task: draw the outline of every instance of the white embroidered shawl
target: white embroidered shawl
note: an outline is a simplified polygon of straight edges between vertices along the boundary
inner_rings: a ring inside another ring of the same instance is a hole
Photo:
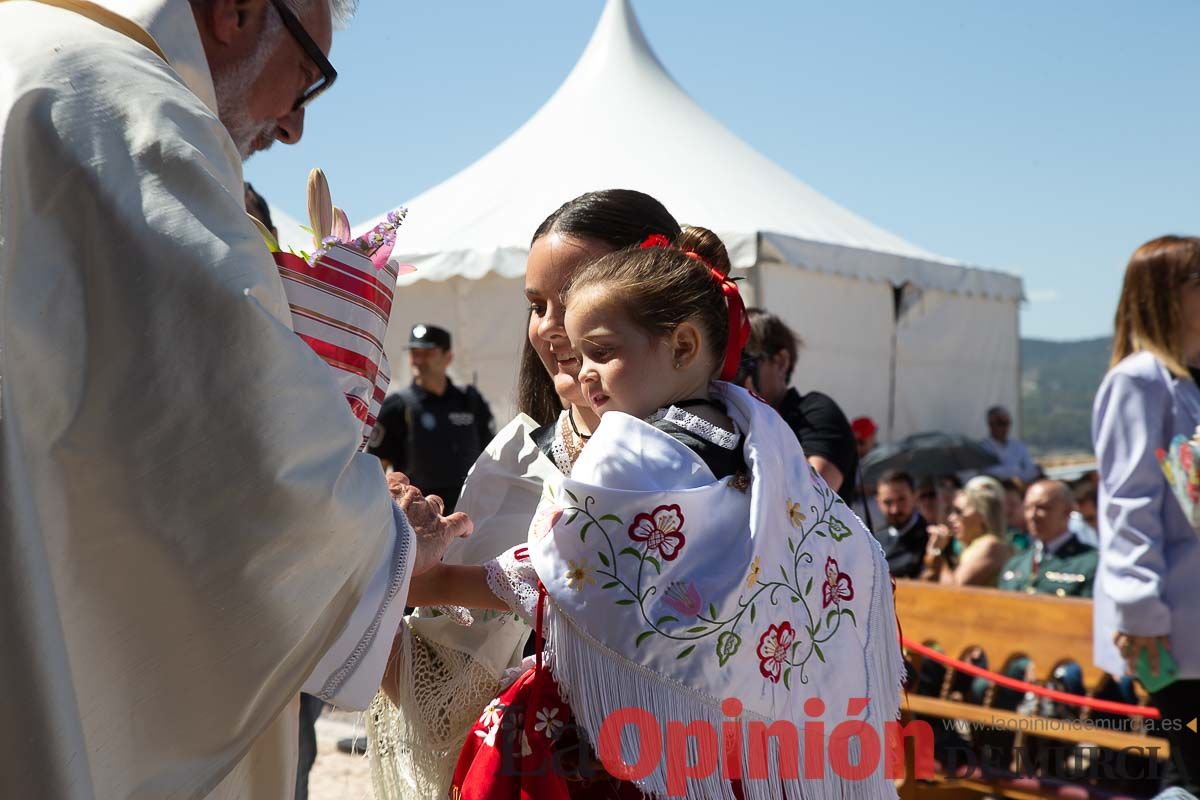
[[[608,412],[567,479],[550,480],[530,533],[529,548],[534,567],[548,592],[547,628],[551,669],[579,724],[595,744],[606,715],[626,705],[646,709],[660,722],[707,720],[720,732],[722,699],[737,698],[745,708],[744,720],[790,720],[803,731],[805,700],[821,698],[827,730],[848,719],[865,719],[883,739],[883,724],[897,717],[902,667],[887,565],[874,537],[809,466],[793,432],[775,411],[732,384],[716,383],[713,388],[746,438],[744,451],[752,476],[747,492],[731,486],[732,478],[717,481],[697,454],[667,434],[636,418]],[[895,789],[881,766],[868,779],[848,782],[830,770],[827,757],[824,779],[784,781],[789,797],[895,797]],[[727,782],[717,775],[689,784],[688,796],[731,797]],[[747,782],[747,798],[779,797],[778,759],[771,758],[773,779]],[[658,797],[666,795],[666,766],[662,764],[638,785]],[[637,736],[623,737],[625,763],[638,762]]]

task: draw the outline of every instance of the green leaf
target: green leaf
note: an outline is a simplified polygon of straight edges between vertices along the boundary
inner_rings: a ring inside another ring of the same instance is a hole
[[[573,523],[579,514],[578,510],[573,510],[568,514],[564,520],[564,523],[568,525]]]
[[[780,569],[783,581],[786,585],[788,578],[785,568],[780,564]]]
[[[608,557],[602,552],[597,553],[599,559],[602,563],[606,567],[610,566],[610,561]]]
[[[588,529],[595,523],[592,521],[588,521],[583,527],[580,532],[581,542],[585,542]],[[607,561],[603,562],[607,565],[608,563]],[[602,560],[603,557],[601,553]]]
[[[682,659],[690,655],[695,649],[695,645],[690,645],[678,654],[676,658],[678,659]]]
[[[838,609],[831,609],[826,618],[826,625],[827,627],[831,626],[834,619],[838,613]]]
[[[794,603],[798,603],[800,602],[800,598],[798,596],[792,595],[790,600]]]
[[[718,638],[716,646],[716,652],[718,656],[720,666],[725,666],[729,659],[738,652],[742,641],[739,635],[731,631],[725,631]]]
[[[857,626],[857,622],[854,613],[851,609],[840,609],[840,614],[849,616],[854,625]]]
[[[576,495],[568,489],[564,488],[565,494],[570,497],[572,501],[577,503],[578,499]]]
[[[606,514],[600,518],[600,521],[610,521],[614,522],[618,524],[622,524],[621,519],[617,516],[613,514]]]
[[[709,610],[710,614],[710,618],[715,619],[717,618],[718,612],[714,603],[710,603]]]
[[[669,622],[676,622],[680,621],[674,616],[666,615],[657,620],[655,624],[657,627],[661,627],[665,624]]]
[[[806,596],[811,593],[813,586],[813,579],[814,578],[810,577],[806,585],[804,592]]]
[[[695,626],[688,629],[687,630],[688,633],[702,633],[708,630],[707,626],[699,625],[700,626]]]
[[[841,541],[847,538],[852,534],[852,530],[840,520],[836,518],[832,518],[829,522],[830,534],[835,541]]]
[[[794,553],[795,547],[793,540],[789,536],[787,540],[789,551]]]
[[[784,671],[783,680],[786,689],[790,690],[790,677],[792,670],[790,666]]]
[[[756,605],[752,603],[750,611],[750,620],[752,624],[755,621],[756,613]]]
[[[549,498],[553,500],[555,497],[555,493],[553,485],[549,484],[546,484],[545,489],[547,494]]]
[[[813,647],[814,651],[818,658],[822,663],[825,663],[825,658],[821,649],[818,645],[814,643]]]
[[[621,550],[619,554],[627,554],[632,556],[636,558],[640,561],[643,557],[642,553],[630,545]]]
[[[654,635],[656,631],[650,630],[652,631],[646,631],[642,633],[637,637],[635,647],[639,647],[646,639]]]
[[[631,598],[627,598],[616,601],[616,604],[625,606],[628,605],[633,605],[636,601]]]
[[[653,557],[647,556],[645,560],[648,563],[652,564],[655,568],[658,574],[661,574],[661,566],[659,562]]]
[[[620,585],[620,581],[614,580],[604,584],[601,588],[603,589],[607,589],[616,587]]]

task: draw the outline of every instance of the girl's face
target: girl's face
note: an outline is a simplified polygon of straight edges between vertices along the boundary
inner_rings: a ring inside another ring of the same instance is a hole
[[[970,502],[965,493],[960,491],[955,496],[949,511],[948,520],[956,537],[961,541],[968,542],[976,538],[983,533],[983,524],[982,517]]]
[[[572,296],[566,317],[567,332],[580,359],[579,384],[586,401],[599,416],[610,411],[620,411],[639,418],[649,416],[665,404],[664,400],[678,393],[679,371],[675,369],[672,348],[666,337],[655,337],[637,326],[597,288]]]
[[[577,381],[579,362],[569,342],[564,324],[565,309],[560,298],[563,285],[580,267],[612,251],[603,243],[550,233],[532,244],[527,262],[525,295],[530,305],[528,338],[553,381],[555,389],[563,403],[569,406],[587,406]]]

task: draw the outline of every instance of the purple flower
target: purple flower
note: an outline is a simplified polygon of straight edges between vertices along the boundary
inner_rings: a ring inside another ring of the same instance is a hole
[[[698,590],[693,583],[672,582],[666,591],[662,602],[677,612],[688,617],[695,618],[702,610],[703,602]]]
[[[340,244],[340,239],[334,236],[327,236],[321,240],[321,245],[326,248],[331,247],[335,245]]]
[[[387,222],[393,226],[398,226],[403,219],[403,215],[399,209],[388,213],[387,216]]]

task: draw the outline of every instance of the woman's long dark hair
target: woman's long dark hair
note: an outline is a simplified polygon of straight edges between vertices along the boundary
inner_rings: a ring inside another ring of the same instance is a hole
[[[586,193],[566,203],[546,218],[533,235],[531,245],[544,236],[551,233],[602,243],[615,250],[639,244],[652,234],[661,234],[673,241],[681,235],[680,225],[661,203],[647,194],[633,190],[614,189]],[[541,425],[551,423],[563,409],[560,400],[554,389],[553,382],[529,340],[526,329],[518,378],[517,408]]]

